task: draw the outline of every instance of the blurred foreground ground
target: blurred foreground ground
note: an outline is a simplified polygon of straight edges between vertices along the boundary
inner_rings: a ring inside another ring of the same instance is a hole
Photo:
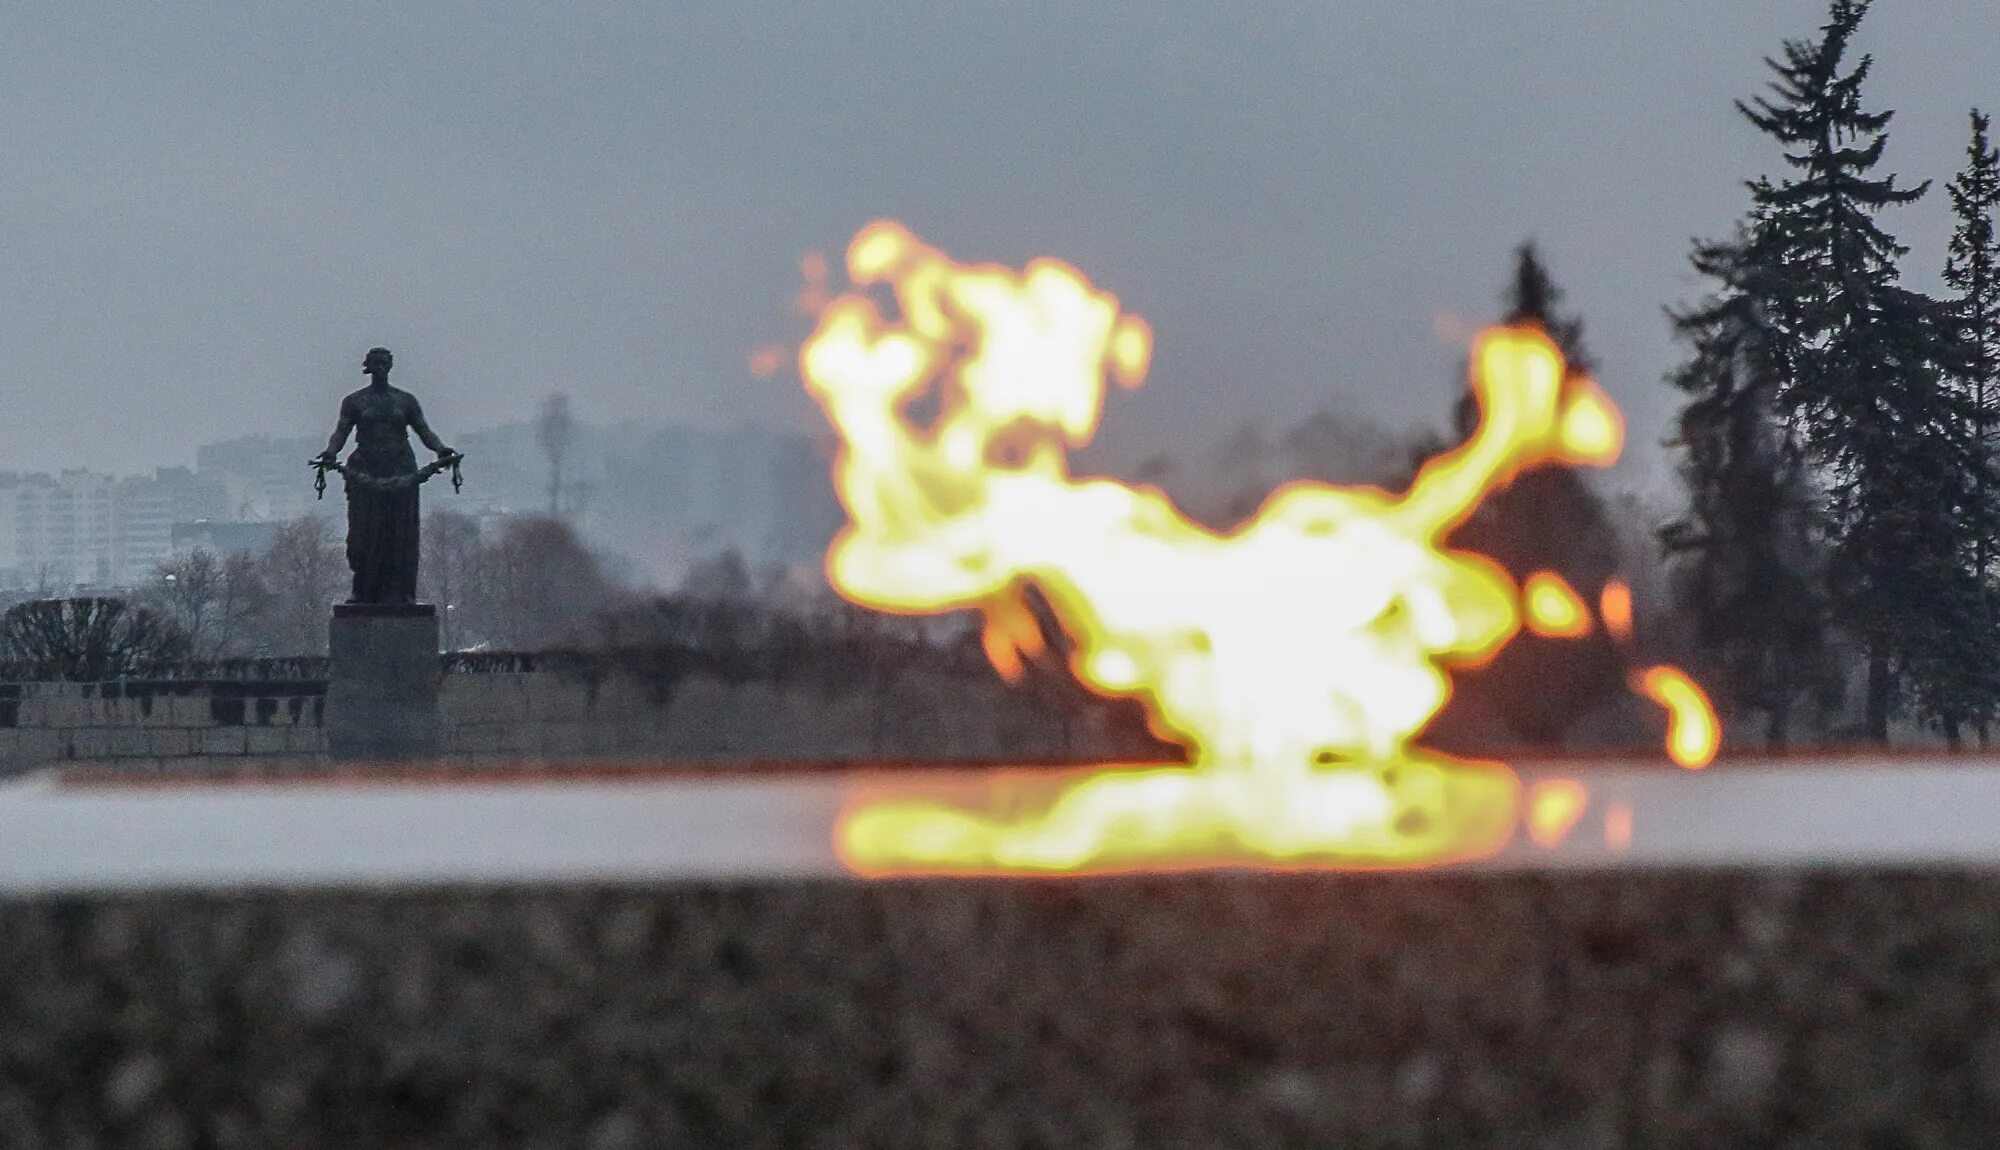
[[[1761,873],[1560,876],[1202,876],[1082,881],[847,883],[366,895],[161,896],[0,902],[0,1142],[9,1147],[990,1147],[1961,1147],[1987,1144],[2000,1116],[2000,879],[1982,874]]]

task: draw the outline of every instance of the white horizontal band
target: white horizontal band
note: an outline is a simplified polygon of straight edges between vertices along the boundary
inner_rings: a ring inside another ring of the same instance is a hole
[[[0,785],[0,895],[187,889],[389,887],[472,884],[782,880],[845,875],[831,845],[836,816],[852,795],[917,781],[977,796],[988,776],[982,769],[941,772],[749,769],[695,776],[666,769],[620,775],[586,769],[572,780],[558,767],[503,780],[438,774],[370,781],[86,783],[47,772]],[[1499,854],[1461,869],[1512,870],[1595,868],[1939,866],[2000,869],[2000,763],[1942,758],[1794,760],[1753,766],[1720,764],[1705,771],[1583,763],[1521,766],[1524,781],[1575,780],[1589,797],[1574,825],[1554,845],[1537,845],[1524,830]]]

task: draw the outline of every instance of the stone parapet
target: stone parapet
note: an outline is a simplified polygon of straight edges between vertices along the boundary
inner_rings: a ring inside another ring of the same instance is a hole
[[[2000,880],[1988,875],[1848,872],[1525,876],[1180,876],[1143,879],[791,884],[410,894],[283,894],[0,901],[0,1125],[12,1145],[783,1147],[1474,1147],[1985,1146],[2000,1123],[2000,1023],[1992,1018]]]

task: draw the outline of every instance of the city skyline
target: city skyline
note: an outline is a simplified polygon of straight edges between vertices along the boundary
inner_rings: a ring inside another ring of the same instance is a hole
[[[759,568],[815,561],[841,521],[816,444],[803,437],[758,427],[711,433],[682,425],[604,427],[580,422],[561,513],[637,586],[672,587],[689,565],[731,549]],[[169,556],[194,547],[221,550],[215,539],[269,539],[267,533],[238,531],[317,515],[338,525],[346,511],[338,479],[318,498],[304,461],[324,445],[319,437],[257,434],[202,442],[193,450],[195,465],[159,467],[135,474],[100,471],[83,464],[47,471],[0,468],[0,592],[127,588],[143,585]],[[433,486],[425,510],[455,512],[490,527],[524,515],[549,514],[546,460],[536,452],[534,426],[518,422],[465,431],[458,444],[468,450],[473,479],[463,494]]]

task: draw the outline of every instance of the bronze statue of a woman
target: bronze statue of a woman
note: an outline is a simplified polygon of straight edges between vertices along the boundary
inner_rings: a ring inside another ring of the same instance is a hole
[[[338,422],[325,452],[311,462],[322,471],[337,470],[344,475],[348,512],[347,560],[353,573],[351,604],[407,604],[415,602],[420,548],[419,483],[463,458],[441,441],[428,425],[416,397],[387,383],[393,360],[390,350],[378,346],[367,353],[363,367],[372,382],[342,400]],[[439,460],[419,471],[407,436],[412,430]],[[356,447],[343,464],[337,457],[351,431],[356,434]]]

